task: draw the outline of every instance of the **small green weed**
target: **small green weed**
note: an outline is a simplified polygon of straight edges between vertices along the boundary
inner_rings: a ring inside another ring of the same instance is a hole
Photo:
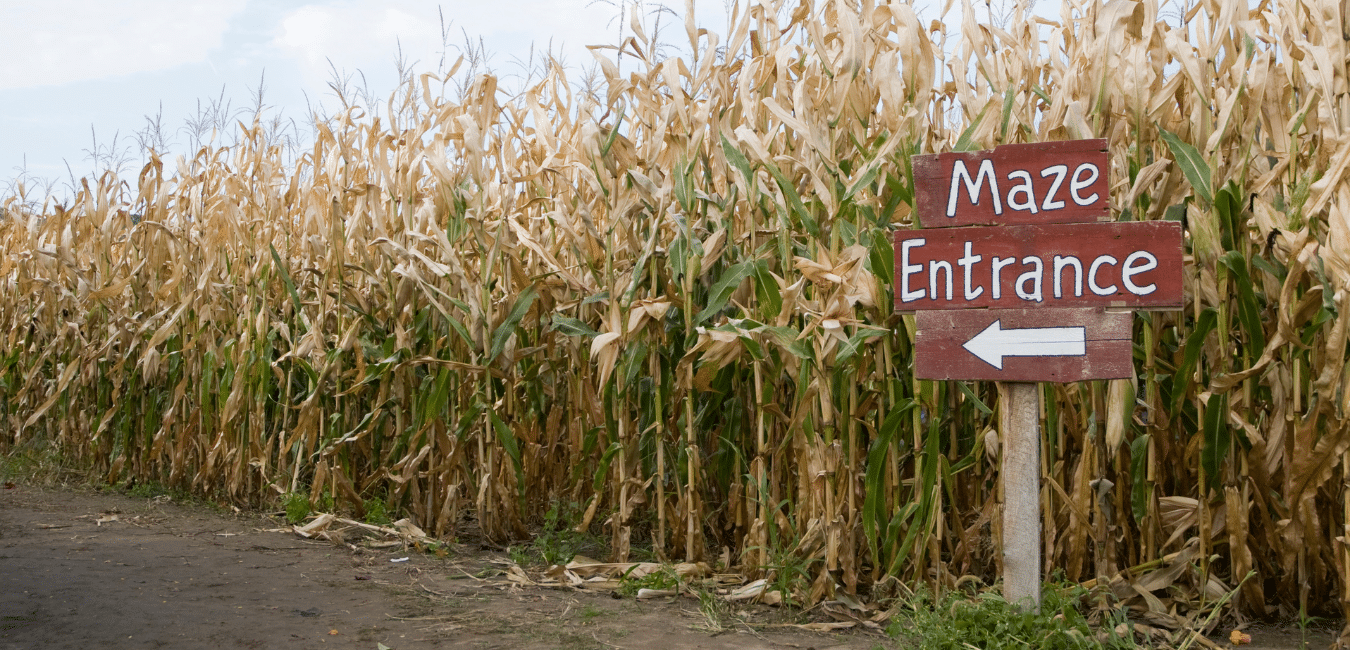
[[[680,578],[671,565],[663,565],[660,569],[639,577],[630,577],[631,570],[621,578],[619,590],[620,595],[630,597],[636,596],[640,589],[666,590],[679,588],[681,584]]]
[[[311,507],[307,496],[299,493],[291,493],[285,497],[284,506],[287,522],[293,525],[297,525],[303,522],[311,513]]]
[[[555,501],[545,515],[542,529],[535,539],[535,545],[545,565],[562,564],[568,562],[578,553],[582,545],[584,535],[575,531],[575,522],[579,517],[578,508],[574,505],[568,507]]]
[[[509,546],[508,553],[513,561],[520,566],[565,564],[584,549],[599,546],[594,537],[585,533],[578,533],[575,529],[581,515],[581,509],[578,505],[554,502],[544,516],[541,528],[530,544]]]
[[[155,487],[147,483],[136,483],[126,490],[126,494],[132,497],[146,499],[152,498],[158,495]]]
[[[591,622],[596,618],[607,613],[602,610],[592,605],[586,605],[581,612],[581,616],[584,622]]]
[[[783,549],[774,549],[770,551],[769,574],[770,591],[778,591],[782,594],[784,604],[790,606],[798,605],[791,595],[798,593],[802,593],[808,590],[811,578],[810,573],[811,561],[803,559],[790,551]]]
[[[283,499],[283,505],[288,523],[295,525],[301,523],[316,511],[316,509],[311,503],[308,495],[304,493],[289,493]],[[324,489],[317,504],[317,512],[324,513],[330,513],[334,512],[335,503],[332,494]]]
[[[423,547],[419,547],[419,549],[439,557],[447,557],[450,551],[450,547],[448,543],[440,541],[430,541]]]
[[[1085,591],[1076,587],[1063,588],[1047,585],[1044,590],[1041,611],[1037,613],[1022,611],[991,591],[972,596],[955,592],[937,600],[925,592],[919,592],[911,602],[912,612],[897,618],[887,630],[892,636],[906,640],[919,650],[965,650],[971,647],[993,650],[1032,648],[1040,650],[1113,650],[1137,647],[1131,637],[1119,638],[1110,628],[1105,642],[1098,640],[1084,615],[1077,610]]]
[[[364,500],[363,507],[365,514],[365,523],[382,526],[386,526],[392,523],[392,519],[389,514],[386,507],[385,501],[377,498]]]

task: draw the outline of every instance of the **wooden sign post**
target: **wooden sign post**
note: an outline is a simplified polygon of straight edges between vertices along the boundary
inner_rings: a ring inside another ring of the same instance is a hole
[[[1002,438],[1000,475],[1003,486],[1003,502],[1002,525],[1003,594],[1006,601],[1038,611],[1041,602],[1040,529],[1039,496],[1041,468],[1040,460],[1039,409],[1036,383],[999,382],[1000,408],[999,426]]]
[[[990,380],[998,382],[1000,401],[999,431],[1002,438],[1003,532],[1003,587],[1006,600],[1037,610],[1040,604],[1040,445],[1037,382],[1064,382],[1133,377],[1131,309],[1180,309],[1183,302],[1182,226],[1175,222],[1109,222],[1107,141],[1102,139],[1002,146],[990,151],[913,156],[917,211],[922,229],[894,233],[895,309],[916,314],[915,377],[923,379]]]

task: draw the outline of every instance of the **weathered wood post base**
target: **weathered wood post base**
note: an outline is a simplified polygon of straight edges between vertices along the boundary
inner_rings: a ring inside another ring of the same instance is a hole
[[[1001,471],[1004,498],[1002,518],[1003,589],[1005,600],[1037,612],[1041,602],[1041,538],[1039,497],[1040,487],[1040,440],[1037,383],[999,382],[1000,401]]]

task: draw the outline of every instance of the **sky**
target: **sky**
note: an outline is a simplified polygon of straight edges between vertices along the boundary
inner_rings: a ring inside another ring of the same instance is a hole
[[[585,45],[615,43],[619,27],[616,0],[171,0],[0,0],[0,195],[17,178],[60,195],[71,180],[94,171],[97,151],[105,161],[124,159],[123,177],[134,177],[143,161],[136,137],[157,116],[171,153],[185,153],[192,138],[185,121],[215,103],[237,111],[254,105],[253,95],[261,83],[267,114],[307,122],[310,108],[334,101],[328,87],[335,70],[365,84],[379,97],[387,97],[397,78],[395,60],[400,50],[417,71],[432,71],[446,54],[452,63],[463,51],[466,35],[492,53],[488,64],[501,75],[511,74],[531,51],[552,47],[568,66],[579,70],[594,61]],[[699,23],[718,25],[725,23],[722,0],[697,0]],[[669,20],[668,38],[682,35],[678,22]],[[449,49],[442,38],[442,16],[449,29]]]

